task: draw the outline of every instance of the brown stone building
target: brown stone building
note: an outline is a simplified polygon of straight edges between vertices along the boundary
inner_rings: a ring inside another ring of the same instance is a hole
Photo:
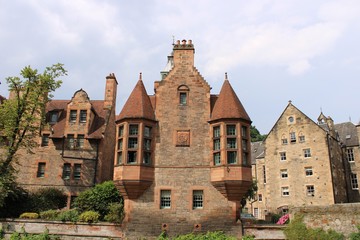
[[[41,135],[38,140],[39,146],[33,149],[34,154],[30,154],[21,149],[17,155],[18,162],[17,169],[18,169],[17,178],[18,183],[27,189],[32,190],[44,187],[54,187],[63,189],[69,198],[68,204],[70,204],[71,197],[78,195],[78,193],[86,189],[106,180],[111,180],[113,175],[113,168],[115,137],[115,107],[117,86],[117,82],[114,74],[110,74],[106,79],[105,96],[104,100],[91,100],[85,91],[81,89],[75,92],[71,100],[51,100],[46,107],[46,124],[41,130]]]
[[[195,231],[222,230],[241,234],[241,228],[233,229],[238,218],[241,198],[251,184],[250,143],[250,119],[226,77],[219,95],[211,95],[209,85],[194,66],[194,47],[191,41],[182,40],[173,45],[173,53],[168,58],[168,63],[165,70],[161,72],[162,79],[155,82],[155,94],[149,96],[143,84],[141,76],[116,120],[117,130],[117,141],[115,153],[114,181],[124,198],[126,215],[124,222],[127,230],[133,236],[137,233],[143,236],[157,236],[165,229],[170,235]]]
[[[256,199],[248,204],[248,206],[256,217],[264,219],[268,213],[286,213],[290,207],[296,207],[306,205],[315,205],[324,206],[339,203],[349,202],[346,175],[347,164],[343,159],[342,146],[339,140],[339,135],[331,118],[321,114],[318,119],[318,123],[313,121],[298,109],[290,102],[289,103],[269,133],[263,143],[252,143],[253,165],[253,175],[258,183],[258,195]]]

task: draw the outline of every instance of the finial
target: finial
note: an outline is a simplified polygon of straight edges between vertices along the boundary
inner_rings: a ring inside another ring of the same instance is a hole
[[[322,107],[320,107],[321,113],[323,112],[322,109]]]
[[[226,71],[225,74],[225,80],[228,80],[228,76]]]
[[[139,76],[139,80],[142,80],[142,73],[140,72]]]
[[[173,34],[172,39],[173,37],[173,42],[172,44],[174,47],[175,43],[175,36]]]
[[[292,102],[292,100],[291,100],[288,101],[290,105]]]

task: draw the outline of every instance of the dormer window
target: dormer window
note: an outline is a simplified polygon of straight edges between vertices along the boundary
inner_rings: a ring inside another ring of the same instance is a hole
[[[49,117],[49,123],[56,123],[58,119],[58,113],[59,112],[53,111],[48,114],[50,114]]]
[[[85,123],[87,120],[87,110],[80,110],[80,121],[81,123]]]
[[[69,122],[73,122],[72,123],[76,122],[77,116],[77,110],[70,110],[70,113]]]

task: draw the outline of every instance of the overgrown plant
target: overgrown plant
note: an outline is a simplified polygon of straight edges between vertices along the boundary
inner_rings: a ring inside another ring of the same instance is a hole
[[[79,221],[84,222],[91,223],[95,223],[99,221],[100,214],[98,212],[92,211],[86,211],[82,213],[81,213],[79,217]]]
[[[121,223],[124,217],[124,214],[123,203],[121,202],[117,203],[111,203],[108,208],[108,213],[104,218],[104,220],[109,222],[116,223]]]

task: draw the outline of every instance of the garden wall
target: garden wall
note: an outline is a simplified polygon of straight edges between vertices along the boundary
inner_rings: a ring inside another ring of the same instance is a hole
[[[44,233],[48,228],[49,234],[60,235],[62,239],[66,240],[75,239],[86,239],[88,238],[93,240],[98,239],[123,239],[124,235],[120,224],[102,223],[89,224],[85,223],[76,223],[53,221],[33,220],[25,219],[27,220],[19,219],[2,219],[0,222],[0,227],[5,233],[5,238],[8,239],[13,232],[23,232],[23,228],[27,233],[38,234]]]
[[[360,226],[360,203],[350,203],[346,204],[337,204],[324,207],[315,206],[299,207],[290,209],[290,215],[292,220],[295,214],[300,214],[304,216],[304,222],[308,227],[313,228],[321,228],[325,230],[332,229],[337,232],[342,233],[346,236],[352,232],[356,232],[358,231],[356,226]]]

